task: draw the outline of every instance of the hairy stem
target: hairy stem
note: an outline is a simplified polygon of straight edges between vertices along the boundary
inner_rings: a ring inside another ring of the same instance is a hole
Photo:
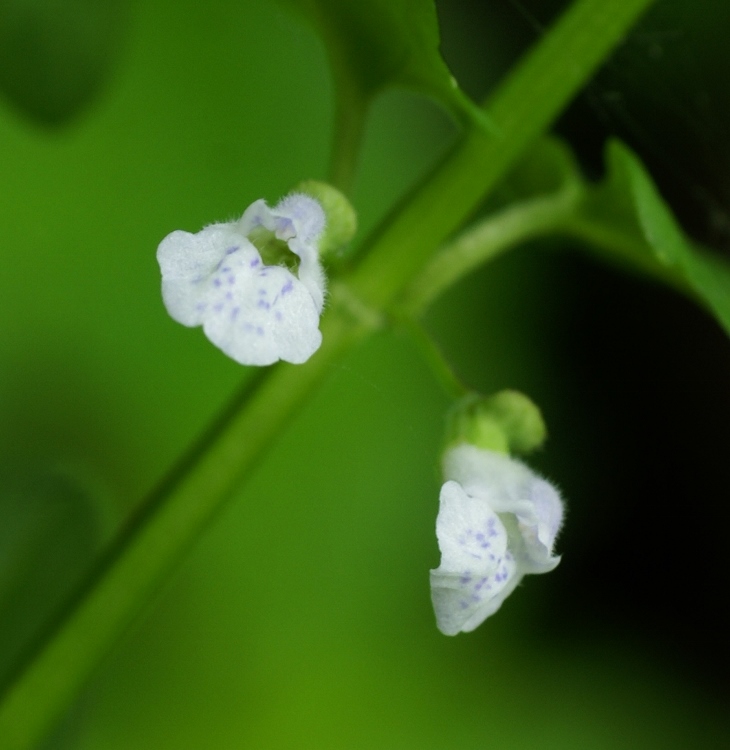
[[[554,233],[563,226],[573,212],[580,198],[580,191],[577,185],[572,184],[554,195],[538,197],[510,207],[480,222],[459,235],[436,254],[408,287],[398,305],[405,315],[420,316],[440,294],[475,268],[489,261],[511,248],[530,239]]]

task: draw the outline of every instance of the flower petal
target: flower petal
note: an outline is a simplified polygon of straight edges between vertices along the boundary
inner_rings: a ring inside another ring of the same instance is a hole
[[[203,312],[199,306],[206,292],[206,282],[224,255],[227,248],[250,242],[232,230],[230,224],[214,224],[195,234],[179,230],[173,232],[165,237],[158,247],[157,256],[162,276],[162,294],[165,307],[172,318],[183,325],[190,326],[200,325],[203,320]]]
[[[448,451],[444,458],[444,476],[459,482],[472,495],[485,498],[494,510],[503,518],[510,532],[515,524],[508,521],[507,514],[511,514],[516,520],[516,535],[511,545],[524,573],[539,573],[552,571],[561,559],[551,553],[563,519],[563,504],[556,489],[522,463],[505,455],[466,444],[462,444]]]
[[[173,232],[164,239],[157,250],[163,279],[162,286],[163,300],[170,315],[180,323],[190,326],[202,325],[205,333],[211,341],[239,363],[247,365],[268,365],[280,359],[294,363],[305,362],[320,346],[319,309],[307,286],[284,267],[264,266],[259,252],[248,239],[239,232],[237,224],[215,224],[196,234],[179,231]]]
[[[321,334],[318,329],[319,313],[306,287],[284,267],[264,267],[258,251],[248,242],[226,256],[208,281],[203,327],[210,340],[239,363],[250,365],[267,365],[281,359],[294,363],[305,362],[321,345]]]
[[[563,521],[563,504],[557,491],[550,483],[536,476],[528,488],[528,501],[515,512],[525,551],[525,572],[532,573],[550,572],[558,565],[561,557],[552,555],[555,540]]]
[[[443,460],[443,471],[445,479],[452,479],[460,483],[467,492],[475,496],[486,496],[496,512],[513,512],[515,506],[525,500],[524,491],[535,475],[528,467],[506,455],[480,448],[470,444],[463,443],[447,451]]]
[[[264,200],[258,200],[250,205],[236,224],[237,230],[246,237],[253,229],[261,226],[275,234],[278,239],[286,241],[291,251],[300,257],[298,273],[299,280],[307,287],[320,313],[323,307],[326,283],[319,259],[318,242],[325,228],[326,217],[321,205],[317,200],[307,195],[295,193],[285,197],[271,209]]]
[[[450,635],[473,630],[487,617],[495,612],[517,584],[521,576],[515,559],[507,548],[508,536],[503,524],[484,499],[470,496],[458,482],[448,481],[442,487],[436,529],[442,557],[439,568],[431,571],[431,585],[432,599],[439,629],[445,634]]]

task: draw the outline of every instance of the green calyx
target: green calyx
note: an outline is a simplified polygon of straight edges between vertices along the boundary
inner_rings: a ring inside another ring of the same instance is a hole
[[[478,447],[506,454],[517,453],[528,453],[540,447],[546,438],[546,427],[539,409],[525,394],[512,390],[505,390],[488,397],[473,393],[469,394],[455,404],[447,418],[446,448],[462,443],[468,443]]]
[[[320,257],[324,260],[339,255],[355,235],[357,228],[357,215],[352,205],[342,192],[329,184],[314,180],[307,180],[298,184],[292,192],[303,193],[314,198],[321,204],[326,216],[326,225],[319,244]]]

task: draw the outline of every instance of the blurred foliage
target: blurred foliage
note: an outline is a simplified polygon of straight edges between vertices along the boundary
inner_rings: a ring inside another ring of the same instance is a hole
[[[275,748],[644,748],[727,747],[730,731],[724,714],[726,630],[718,595],[728,583],[722,552],[725,543],[730,357],[726,339],[706,315],[669,291],[533,246],[499,260],[447,294],[427,319],[467,383],[486,392],[508,387],[526,391],[543,407],[551,438],[536,463],[563,486],[570,504],[561,566],[551,579],[528,581],[501,613],[472,636],[446,639],[435,630],[426,573],[438,560],[433,528],[438,492],[436,461],[447,403],[411,346],[398,332],[383,334],[349,356],[214,525],[148,615],[101,669],[53,745],[77,749],[238,747]],[[18,548],[23,520],[42,513],[30,537],[37,546],[48,528],[71,529],[43,546],[30,580],[22,593],[29,609],[13,609],[14,627],[30,632],[67,584],[75,575],[100,538],[94,523],[108,497],[92,503],[67,484],[34,484],[57,462],[80,464],[111,488],[119,516],[127,515],[238,386],[242,371],[194,332],[175,325],[163,311],[153,249],[166,233],[236,216],[256,197],[275,200],[301,179],[323,177],[330,130],[331,88],[323,49],[308,29],[266,0],[160,3],[136,4],[105,96],[65,130],[48,136],[17,115],[10,103],[0,110],[0,252],[5,260],[0,281],[0,474],[24,478],[4,490],[1,560]],[[377,103],[368,129],[355,196],[363,233],[439,157],[454,135],[445,118],[420,100],[392,92]],[[512,3],[441,3],[446,49],[480,61],[470,80],[493,80],[534,32]],[[700,16],[709,35],[724,9],[708,2]],[[546,3],[522,3],[544,23]],[[489,33],[481,37],[477,21],[491,12]],[[662,111],[642,127],[660,133]],[[18,646],[2,641],[2,660]],[[663,4],[687,10],[690,3],[668,0]],[[724,49],[711,60],[723,71]],[[688,152],[697,146],[685,131]]]
[[[0,0],[0,92],[24,114],[44,125],[62,125],[87,107],[104,87],[118,56],[127,26],[129,8],[127,0]]]
[[[607,148],[607,175],[604,185],[595,192],[595,211],[621,217],[617,223],[633,225],[629,231],[638,236],[649,253],[641,253],[650,256],[659,265],[673,270],[708,308],[729,335],[730,333],[730,266],[707,252],[694,247],[685,235],[639,159],[620,142],[612,141]]]
[[[372,0],[368,4],[353,0],[284,0],[312,18],[323,38],[334,70],[345,71],[349,77],[348,87],[355,89],[366,99],[388,86],[397,83],[419,88],[441,98],[448,104],[453,102],[454,88],[449,71],[439,53],[439,32],[434,0]]]
[[[4,520],[0,532],[0,683],[0,687],[5,685],[11,673],[48,621],[53,617],[93,562],[108,534],[109,520],[103,517],[103,506],[94,504],[89,490],[68,474],[58,471],[51,473],[46,469],[22,478],[3,477],[0,487],[0,517]]]

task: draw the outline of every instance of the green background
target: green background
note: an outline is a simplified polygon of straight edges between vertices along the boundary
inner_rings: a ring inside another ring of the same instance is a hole
[[[530,578],[496,616],[472,635],[445,638],[434,627],[427,572],[439,562],[434,530],[438,493],[437,457],[446,400],[407,338],[397,331],[378,335],[345,359],[205,535],[145,617],[106,660],[50,745],[95,750],[162,748],[642,748],[727,747],[730,733],[721,708],[729,686],[721,674],[723,620],[717,601],[727,580],[722,531],[727,527],[726,430],[730,346],[708,317],[661,289],[594,267],[552,245],[525,249],[479,272],[446,295],[427,319],[467,382],[483,390],[521,387],[543,406],[552,435],[536,464],[564,488],[569,507],[561,567],[550,577]],[[164,234],[234,217],[257,197],[275,200],[301,179],[326,177],[332,93],[323,50],[312,32],[272,1],[159,2],[113,5],[90,34],[114,39],[82,61],[90,82],[39,121],[36,95],[45,88],[19,57],[4,61],[6,99],[0,103],[0,468],[0,679],[75,575],[236,390],[243,374],[197,331],[175,325],[162,308],[154,250]],[[433,105],[401,91],[379,99],[370,121],[354,200],[365,232],[451,143],[455,128]],[[442,3],[448,58],[474,91],[494,80],[525,42],[525,22],[509,4],[493,3],[483,39],[474,40],[478,12],[464,3]],[[580,104],[561,124],[565,132],[601,133]],[[593,164],[591,137],[577,143],[588,165]],[[56,64],[53,75],[81,75]]]

